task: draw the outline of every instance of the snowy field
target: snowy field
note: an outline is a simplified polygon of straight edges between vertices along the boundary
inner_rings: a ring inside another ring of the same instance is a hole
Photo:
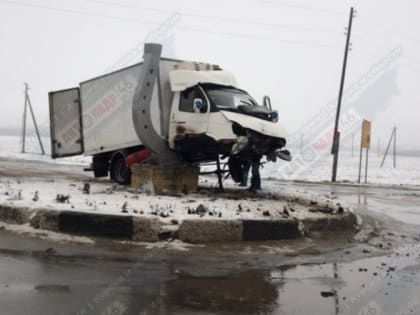
[[[67,158],[59,159],[55,160],[50,158],[50,138],[46,137],[41,137],[42,141],[45,152],[45,155],[42,155],[38,140],[36,137],[32,136],[27,137],[26,141],[25,150],[26,153],[21,153],[21,140],[19,136],[10,136],[0,135],[0,157],[7,158],[13,158],[25,160],[34,160],[45,161],[62,164],[89,164],[92,158],[83,156],[78,156]]]
[[[392,152],[389,153],[382,168],[381,164],[383,156],[378,156],[377,152],[370,152],[368,160],[368,171],[367,184],[373,184],[396,185],[420,185],[420,156],[399,154],[396,158],[396,168],[393,167],[393,161]],[[289,166],[283,161],[277,162],[279,166],[270,164],[263,170],[263,174],[267,177],[279,179],[311,181],[312,182],[331,181],[332,163],[332,155],[322,155],[316,158],[316,161],[310,162],[305,162],[305,158],[297,154],[293,155],[296,168],[291,172]],[[341,151],[339,157],[338,171],[337,180],[341,182],[357,182],[359,171],[359,152],[355,151],[353,157],[351,152],[347,151]],[[363,153],[362,170],[361,182],[364,183],[365,165],[365,153]]]
[[[267,163],[262,170],[263,177],[287,180],[297,180],[318,182],[321,181],[329,181],[331,177],[332,156],[328,154],[321,154],[318,156],[302,156],[291,149],[294,160],[290,163],[280,161],[276,163]],[[382,156],[379,157],[376,152],[371,152],[369,156],[369,160],[368,183],[373,184],[398,185],[420,185],[420,156],[401,154],[397,155],[397,168],[393,167],[392,155],[390,153],[383,168],[380,167]],[[53,160],[49,157],[50,151],[50,142],[49,138],[43,138],[43,142],[46,152],[45,156],[41,155],[38,143],[35,137],[27,138],[26,151],[31,153],[20,154],[21,148],[20,138],[17,136],[0,136],[0,157],[49,161],[56,163],[73,164],[89,164],[91,159],[88,157],[80,156],[62,159]],[[341,150],[339,160],[338,181],[345,182],[357,182],[358,178],[359,156],[359,152],[355,151],[353,157],[351,152]],[[364,163],[363,161],[362,182],[364,182]]]

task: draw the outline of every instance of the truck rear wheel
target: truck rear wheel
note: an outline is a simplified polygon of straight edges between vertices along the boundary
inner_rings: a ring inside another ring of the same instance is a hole
[[[125,159],[123,156],[119,155],[113,159],[111,163],[111,167],[110,171],[111,179],[115,181],[119,184],[124,185],[129,184],[131,179],[131,172],[129,168],[126,163]]]

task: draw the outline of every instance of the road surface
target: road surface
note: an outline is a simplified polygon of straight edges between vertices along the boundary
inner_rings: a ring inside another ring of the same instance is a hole
[[[286,186],[316,193],[332,193],[352,204],[359,214],[378,220],[378,229],[365,232],[366,241],[354,242],[349,240],[327,239],[317,241],[305,240],[290,242],[253,243],[213,245],[192,248],[188,251],[169,251],[158,247],[148,248],[98,239],[95,245],[63,243],[31,238],[0,231],[0,314],[110,314],[114,315],[131,314],[311,314],[318,315],[341,314],[420,314],[420,249],[418,245],[420,217],[420,191],[415,189],[407,190],[298,183],[270,182],[269,189]],[[1,160],[0,176],[46,176],[85,179],[87,175],[79,171],[80,166],[61,165],[27,161],[23,166],[20,161]]]

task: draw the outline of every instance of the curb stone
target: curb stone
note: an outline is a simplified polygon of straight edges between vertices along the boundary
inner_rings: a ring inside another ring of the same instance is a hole
[[[299,227],[299,222],[292,219],[283,219],[279,220],[243,220],[243,233],[242,240],[247,241],[258,241],[277,240],[298,238],[302,236],[301,231]]]
[[[243,231],[243,225],[241,220],[209,220],[189,219],[182,222],[179,229],[179,239],[186,242],[196,243],[203,242],[227,242],[242,241]]]
[[[6,222],[4,223],[18,224],[20,225],[28,222],[33,211],[27,208],[21,207],[16,207],[4,205],[0,205],[0,217],[1,221]]]
[[[349,212],[341,215],[337,215],[329,217],[317,218],[318,219],[311,218],[303,219],[302,221],[304,233],[309,236],[315,233],[340,231],[349,231],[359,224],[358,223],[357,217],[353,212]]]
[[[59,212],[58,221],[58,230],[61,232],[72,234],[87,236],[99,236],[115,238],[130,239],[133,234],[133,230],[132,217],[128,216],[108,215],[67,211]]]
[[[159,219],[155,218],[132,217],[132,240],[136,241],[140,241],[155,242],[159,240],[160,227],[160,223]]]
[[[181,241],[194,243],[225,242],[254,241],[262,241],[298,238],[304,235],[315,235],[319,233],[337,231],[352,231],[359,224],[357,216],[352,212],[346,212],[340,215],[330,215],[320,218],[309,218],[298,221],[293,219],[261,220],[254,220],[186,219],[180,225],[176,234]],[[27,208],[10,206],[0,205],[0,221],[13,224],[24,224],[28,223],[34,228],[85,236],[91,236],[108,237],[138,241],[158,242],[161,231],[161,223],[158,218],[149,217],[129,216],[89,213],[72,211],[60,211],[45,209],[37,209],[31,210]]]
[[[28,222],[29,222],[31,226],[37,229],[41,229],[53,231],[59,231],[59,216],[60,212],[58,211],[43,209],[34,209],[33,214],[30,218]]]

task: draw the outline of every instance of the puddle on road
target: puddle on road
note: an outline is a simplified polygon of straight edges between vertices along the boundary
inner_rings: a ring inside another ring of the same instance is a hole
[[[64,264],[48,260],[41,260],[42,264],[34,264],[32,256],[30,267],[34,274],[32,278],[24,277],[19,282],[10,280],[17,276],[9,267],[14,259],[5,261],[4,268],[11,273],[0,279],[0,301],[13,310],[18,300],[24,299],[27,304],[42,305],[55,310],[67,309],[67,312],[50,312],[70,314],[69,310],[79,309],[100,300],[94,307],[99,315],[117,306],[124,311],[116,314],[260,314],[350,315],[420,314],[416,305],[420,291],[420,246],[414,243],[396,248],[392,254],[382,253],[380,257],[370,256],[378,253],[365,245],[328,252],[313,256],[303,255],[292,257],[277,255],[260,255],[258,262],[251,259],[249,264],[243,264],[241,258],[232,256],[228,265],[227,258],[203,261],[199,259],[153,262],[155,268],[144,264],[120,282],[119,278],[130,264],[120,263],[105,266],[101,263],[95,267],[96,262],[92,262],[84,267]],[[2,282],[11,286],[2,288]],[[29,314],[22,308],[21,314]],[[61,267],[72,268],[71,272]],[[34,312],[41,315],[46,312]]]
[[[270,281],[270,273],[262,271],[250,271],[227,277],[207,277],[203,278],[195,277],[184,277],[166,282],[161,287],[160,294],[164,301],[175,311],[182,313],[188,309],[196,310],[219,311],[229,311],[239,313],[269,313],[273,311],[279,294],[277,284]]]
[[[412,314],[416,307],[408,298],[415,290],[419,291],[420,275],[418,275],[420,249],[415,245],[410,245],[389,256],[371,257],[351,262],[296,265],[287,265],[268,270],[251,270],[223,277],[212,277],[184,276],[163,283],[160,287],[160,298],[162,309],[172,314],[192,314],[198,312],[205,312],[205,314],[312,314],[316,315],[351,314],[406,314]]]

